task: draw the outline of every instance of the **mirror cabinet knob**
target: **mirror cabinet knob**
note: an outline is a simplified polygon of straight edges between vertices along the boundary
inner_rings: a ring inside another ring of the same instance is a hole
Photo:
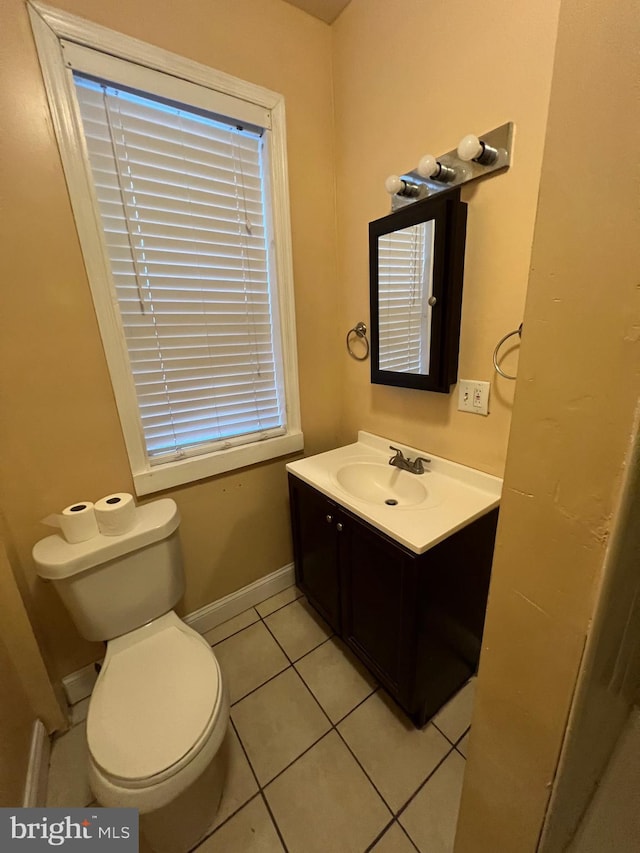
[[[336,528],[338,532],[342,532],[343,528],[343,526],[341,523],[337,523]]]
[[[329,524],[331,524],[333,520],[333,519],[332,515],[328,514],[326,516],[326,522]]]

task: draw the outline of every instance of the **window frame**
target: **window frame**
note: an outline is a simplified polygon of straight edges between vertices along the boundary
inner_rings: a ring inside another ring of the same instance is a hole
[[[284,96],[33,0],[29,0],[28,9],[74,215],[132,473],[136,494],[144,495],[300,451],[303,447],[300,413],[286,143]],[[278,317],[273,330],[282,355],[287,434],[154,466],[148,460],[125,338],[111,278],[110,262],[106,254],[102,226],[71,72],[65,62],[62,41],[69,41],[145,68],[245,101],[267,111],[270,117],[267,158],[270,167],[265,177],[270,189],[273,263],[275,270],[272,296]]]

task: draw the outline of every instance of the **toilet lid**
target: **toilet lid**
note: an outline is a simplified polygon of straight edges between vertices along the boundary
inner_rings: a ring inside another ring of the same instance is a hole
[[[159,774],[178,762],[195,747],[207,729],[217,704],[220,691],[219,669],[215,657],[209,648],[196,637],[171,626],[147,637],[115,654],[109,661],[99,678],[91,700],[87,724],[87,737],[89,749],[94,760],[106,773],[124,780],[142,780]]]

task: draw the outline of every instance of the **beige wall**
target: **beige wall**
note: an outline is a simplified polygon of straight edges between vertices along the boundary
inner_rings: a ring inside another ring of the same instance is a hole
[[[0,704],[0,807],[22,806],[27,769],[32,726],[35,718],[26,693],[8,651],[0,635],[0,687],[4,699]],[[7,702],[6,697],[12,697]]]
[[[0,503],[6,515],[10,544],[24,569],[23,592],[54,676],[64,675],[101,655],[101,646],[82,642],[51,588],[35,579],[30,554],[32,544],[48,532],[37,520],[77,499],[95,499],[112,491],[133,491],[131,478],[25,6],[23,0],[0,0],[2,19],[0,58],[0,102],[5,120],[0,155],[3,220],[3,308],[0,321],[0,384],[4,390],[0,442],[4,450],[0,473]],[[98,4],[83,0],[59,0],[58,7],[284,94],[286,103],[302,414],[307,451],[314,452],[336,444],[340,338],[335,317],[336,295],[332,91],[329,27],[280,0],[193,0],[136,0],[130,3]],[[186,611],[191,611],[289,563],[291,556],[284,464],[281,460],[168,492],[180,505],[187,578]]]
[[[626,723],[640,683],[640,526],[637,522],[640,517],[640,434],[636,433],[635,449],[626,466],[626,481],[603,571],[603,577],[593,624],[586,647],[549,809],[541,849],[547,853],[560,853],[567,848],[596,789],[609,759]]]
[[[532,853],[537,846],[606,555],[634,429],[634,412],[640,390],[640,222],[638,183],[640,56],[638,49],[640,21],[635,0],[594,0],[587,7],[579,0],[562,0],[539,204],[525,317],[525,328],[478,687],[455,853]],[[623,148],[631,158],[622,168],[606,169],[609,155]]]
[[[22,692],[28,697],[29,711],[26,715],[30,725],[35,717],[39,718],[50,732],[65,727],[66,719],[63,709],[65,705],[64,700],[54,690],[31,623],[24,605],[4,543],[0,536],[0,638],[22,684],[22,688],[16,699],[19,705]]]
[[[0,807],[22,806],[33,724],[37,718],[41,719],[50,731],[64,727],[65,720],[52,688],[6,554],[3,542],[0,537],[0,696]]]
[[[464,0],[394,0],[353,0],[334,25],[338,235],[341,333],[369,316],[368,253],[368,222],[389,212],[390,200],[383,188],[386,176],[414,168],[423,153],[441,154],[455,147],[463,134],[484,132],[510,120],[516,123],[514,166],[506,173],[464,190],[463,199],[469,201],[459,377],[491,381],[491,416],[484,418],[458,412],[456,390],[450,395],[370,385],[369,362],[355,363],[341,346],[344,380],[342,402],[342,438],[352,440],[360,427],[501,476],[503,472],[509,430],[514,383],[495,376],[491,359],[496,341],[520,324],[524,307],[547,114],[559,0],[538,4],[522,0],[489,0],[473,11]],[[513,372],[517,364],[513,355],[504,365]]]

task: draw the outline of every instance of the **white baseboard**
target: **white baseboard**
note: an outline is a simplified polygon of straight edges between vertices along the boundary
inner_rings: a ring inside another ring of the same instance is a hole
[[[50,741],[44,725],[40,720],[36,720],[33,726],[28,766],[23,799],[23,807],[28,808],[44,807],[46,803],[50,750]]]
[[[66,676],[62,680],[63,686],[69,705],[73,705],[81,701],[90,695],[95,685],[98,675],[95,669],[95,664],[92,663]]]
[[[270,574],[242,588],[183,617],[184,622],[198,632],[203,634],[251,607],[284,590],[295,582],[294,565],[290,563]],[[90,695],[97,679],[97,674],[93,663],[64,677],[62,681],[68,702],[73,705]]]
[[[287,588],[295,583],[294,565],[291,563],[243,588],[199,609],[184,617],[184,622],[198,632],[203,634],[251,607],[256,605]]]

